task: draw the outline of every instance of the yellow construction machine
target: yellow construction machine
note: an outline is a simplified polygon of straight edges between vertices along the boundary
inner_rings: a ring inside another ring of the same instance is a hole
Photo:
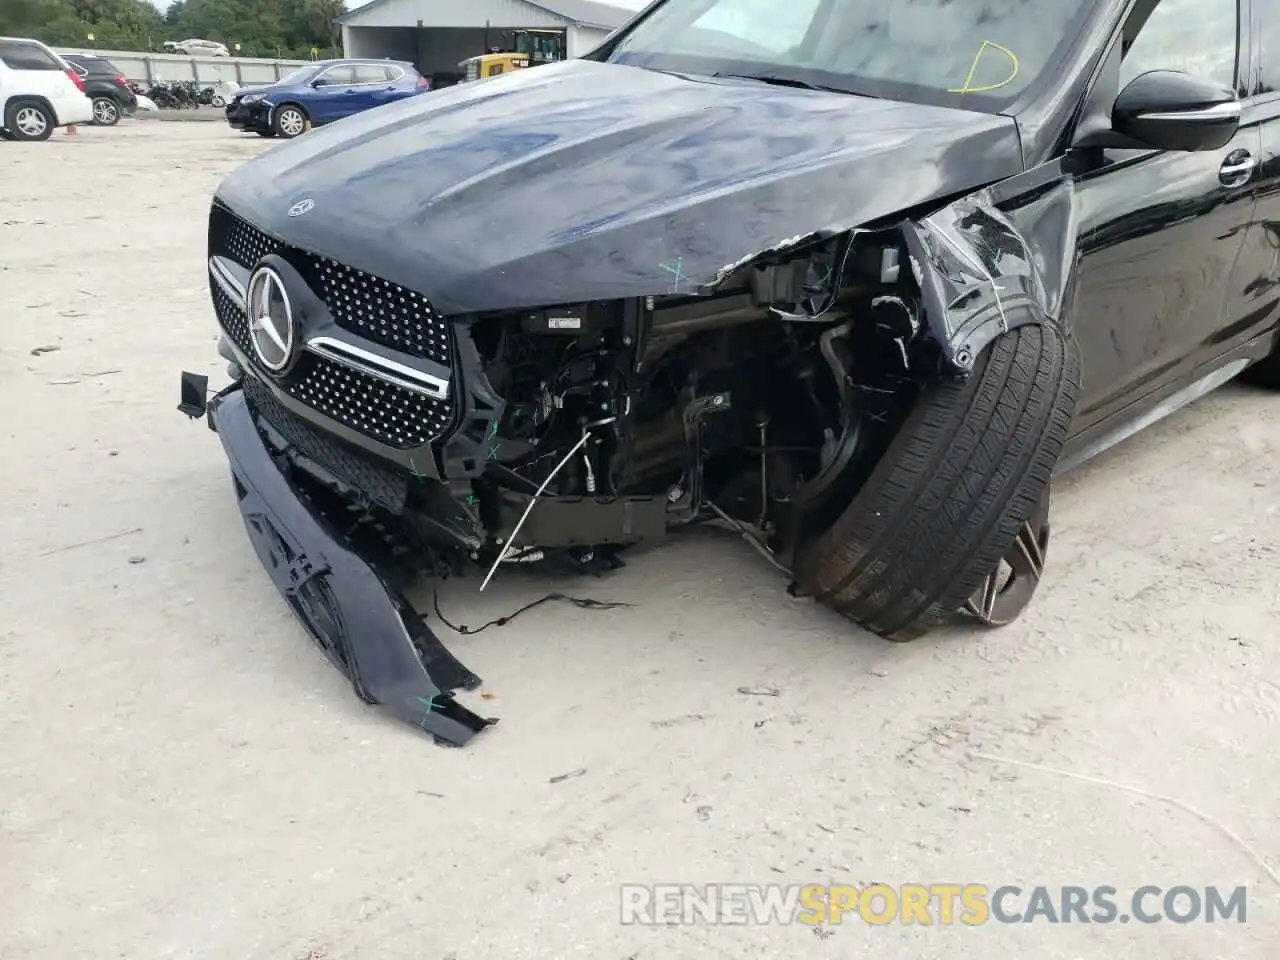
[[[519,29],[510,32],[512,37],[512,50],[490,49],[487,53],[469,58],[459,63],[459,68],[465,72],[465,80],[470,81],[504,74],[515,70],[566,59],[565,32],[561,30]]]

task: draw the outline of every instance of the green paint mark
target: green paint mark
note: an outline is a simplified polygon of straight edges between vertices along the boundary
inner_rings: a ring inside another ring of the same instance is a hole
[[[678,293],[681,285],[684,279],[683,270],[683,259],[679,258],[674,264],[666,263],[659,264],[659,268],[673,276],[671,293]]]

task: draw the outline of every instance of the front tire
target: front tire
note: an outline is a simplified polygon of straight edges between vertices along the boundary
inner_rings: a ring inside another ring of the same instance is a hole
[[[92,103],[94,125],[103,126],[114,126],[120,121],[120,109],[117,103],[110,97],[94,97]]]
[[[277,109],[273,121],[273,130],[277,136],[287,139],[295,138],[307,130],[308,119],[302,108],[292,104],[285,104]]]
[[[797,550],[795,576],[804,591],[881,636],[898,641],[916,639],[968,606],[973,613],[973,598],[1020,543],[1030,525],[1045,526],[1050,477],[1067,438],[1079,388],[1079,359],[1074,343],[1049,326],[1030,323],[1001,336],[980,356],[968,378],[941,381],[922,393],[893,442],[855,498],[830,527]],[[980,620],[997,625],[1013,617]]]
[[[57,123],[50,109],[37,101],[27,100],[17,100],[9,103],[5,111],[4,126],[17,141],[44,141],[49,139]]]

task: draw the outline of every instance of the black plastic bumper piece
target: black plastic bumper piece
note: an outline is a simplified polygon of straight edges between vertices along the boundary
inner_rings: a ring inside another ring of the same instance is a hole
[[[181,376],[180,389],[180,402],[177,409],[192,419],[203,417],[207,412],[208,377],[183,371]]]
[[[367,703],[380,704],[394,715],[433,736],[439,742],[460,747],[495,720],[480,717],[454,700],[453,690],[477,688],[481,681],[452,656],[402,595],[392,587],[372,563],[351,550],[337,530],[276,465],[258,431],[243,393],[236,389],[209,402],[209,421],[223,443],[247,532],[268,574],[330,661],[350,679],[357,694]]]

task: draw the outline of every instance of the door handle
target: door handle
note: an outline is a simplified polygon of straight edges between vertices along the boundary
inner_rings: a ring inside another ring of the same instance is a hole
[[[1220,182],[1225,186],[1232,187],[1237,187],[1247,183],[1257,165],[1257,159],[1251,154],[1246,151],[1235,151],[1229,155],[1220,168],[1219,175]]]

